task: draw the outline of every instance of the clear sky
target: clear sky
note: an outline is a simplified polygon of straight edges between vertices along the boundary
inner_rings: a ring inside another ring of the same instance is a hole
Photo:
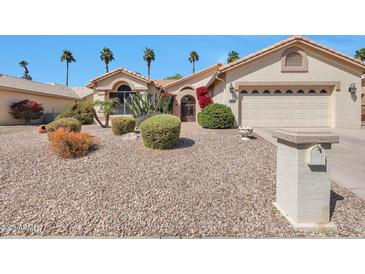
[[[115,61],[110,64],[110,69],[122,66],[147,76],[147,68],[143,58],[143,50],[146,46],[154,49],[156,58],[151,67],[151,79],[162,79],[167,76],[179,73],[185,76],[191,73],[193,67],[188,61],[188,54],[191,50],[195,50],[199,53],[200,59],[196,66],[197,71],[218,62],[225,63],[228,51],[235,50],[242,56],[249,54],[284,39],[290,36],[150,36],[81,36],[0,36],[0,73],[16,76],[21,76],[23,71],[18,64],[23,59],[29,62],[30,73],[34,80],[47,83],[51,82],[65,84],[65,78],[66,64],[60,62],[60,56],[63,50],[67,49],[73,52],[77,62],[70,65],[70,86],[84,86],[93,78],[105,72],[105,67],[98,55],[103,47],[109,47],[114,53]],[[303,35],[324,45],[338,50],[349,55],[353,56],[358,48],[365,48],[365,36],[309,36]]]

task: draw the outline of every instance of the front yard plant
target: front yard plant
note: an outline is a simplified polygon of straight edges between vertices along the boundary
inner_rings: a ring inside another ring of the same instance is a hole
[[[35,120],[41,118],[43,114],[43,106],[39,103],[27,99],[12,104],[10,107],[10,111],[9,113],[16,119],[23,119],[25,124],[25,125],[29,124],[31,120]]]
[[[230,108],[224,105],[215,103],[216,104],[211,104],[205,107],[203,111],[199,113],[198,114],[198,122],[203,128],[216,129],[223,129],[232,128],[234,125],[234,116]]]
[[[135,128],[136,122],[134,118],[127,116],[124,116],[120,117],[116,117],[112,118],[112,130],[115,135],[120,135],[128,133],[133,132]]]
[[[46,128],[48,132],[56,131],[57,129],[62,128],[66,129],[70,131],[76,132],[80,132],[81,130],[82,125],[81,122],[74,118],[63,118],[56,120],[46,125]]]
[[[181,123],[180,119],[176,116],[171,115],[167,114],[163,114],[159,115],[156,115],[145,120],[140,124],[141,135],[145,146],[150,148],[163,150],[166,149],[170,149],[175,147],[179,138],[181,129]]]
[[[93,123],[93,102],[87,101],[83,102],[76,103],[66,108],[63,112],[56,116],[55,120],[58,120],[62,118],[74,118],[78,120],[84,125],[89,125]]]
[[[73,132],[64,128],[60,128],[55,131],[49,134],[50,146],[52,150],[61,158],[74,158],[84,156],[90,151],[92,147],[96,145],[96,141],[89,133],[83,132]]]

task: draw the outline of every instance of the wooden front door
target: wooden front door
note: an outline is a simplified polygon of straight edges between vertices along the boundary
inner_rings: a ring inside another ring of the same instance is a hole
[[[195,100],[193,96],[187,95],[181,98],[181,121],[186,122],[195,122],[196,118],[196,111]]]

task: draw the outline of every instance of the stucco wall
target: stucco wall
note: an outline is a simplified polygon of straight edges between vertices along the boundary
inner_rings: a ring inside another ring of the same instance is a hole
[[[147,89],[149,84],[145,82],[129,75],[121,72],[102,80],[101,81],[97,83],[97,89],[100,90],[111,90],[115,89],[124,82],[128,84],[132,89]]]
[[[225,81],[225,85],[217,85],[213,88],[214,100],[227,105],[231,107],[236,119],[236,124],[239,118],[238,113],[238,109],[239,99],[233,103],[229,103],[229,99],[233,99],[229,87],[236,82],[260,82],[299,81],[303,82],[326,81],[340,81],[340,90],[332,92],[331,99],[331,111],[333,122],[331,122],[331,127],[354,128],[360,128],[361,88],[361,70],[353,66],[344,65],[329,55],[321,53],[310,48],[300,44],[296,45],[294,44],[279,50],[265,57],[258,59],[240,67],[228,71],[222,77]],[[281,72],[281,58],[283,51],[293,46],[299,46],[308,54],[308,72]],[[352,97],[348,89],[351,83],[355,83],[358,88],[356,98]]]
[[[44,109],[44,113],[53,113],[57,114],[63,111],[65,107],[72,104],[76,102],[74,99],[68,99],[31,94],[14,91],[0,90],[0,125],[13,125],[22,124],[25,122],[22,120],[18,120],[13,118],[9,113],[11,104],[23,100],[28,99],[42,104]],[[42,122],[42,120],[38,121],[33,122]]]

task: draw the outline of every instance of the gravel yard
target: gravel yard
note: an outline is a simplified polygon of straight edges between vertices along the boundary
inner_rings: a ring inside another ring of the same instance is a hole
[[[236,130],[206,130],[198,128],[195,124],[184,123],[179,148],[167,151],[156,151],[144,147],[141,141],[125,140],[112,134],[110,129],[103,129],[95,125],[83,127],[83,131],[87,131],[97,136],[100,142],[99,148],[85,157],[77,159],[61,160],[48,150],[48,136],[36,133],[35,126],[18,130],[0,128],[0,236],[70,236],[133,237],[241,237],[249,238],[286,237],[365,237],[365,202],[350,192],[334,184],[332,193],[333,221],[337,226],[337,232],[317,233],[295,232],[272,204],[275,199],[275,184],[276,154],[275,147],[260,137],[247,142],[242,142]]]

